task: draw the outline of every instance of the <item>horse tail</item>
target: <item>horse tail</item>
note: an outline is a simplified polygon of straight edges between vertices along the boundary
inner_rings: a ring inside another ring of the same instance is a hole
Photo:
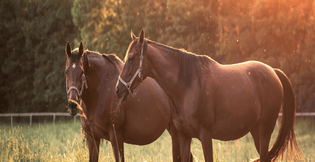
[[[274,143],[274,144],[269,152],[270,160],[275,161],[280,155],[283,159],[283,154],[284,154],[287,148],[288,148],[289,153],[285,157],[291,161],[292,157],[300,159],[301,157],[301,152],[297,140],[296,142],[296,138],[294,130],[295,119],[296,109],[295,96],[291,83],[288,78],[282,71],[278,69],[274,69],[275,72],[279,78],[282,84],[283,88],[284,98],[283,96],[282,115],[283,113],[281,123],[278,134]]]

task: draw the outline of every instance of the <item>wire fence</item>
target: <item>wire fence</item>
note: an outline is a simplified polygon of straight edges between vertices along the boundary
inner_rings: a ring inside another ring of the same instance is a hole
[[[30,125],[32,125],[32,117],[35,116],[53,116],[53,124],[55,124],[56,115],[57,116],[70,116],[70,114],[68,113],[2,113],[1,115],[0,113],[0,117],[11,117],[11,127],[13,124],[13,117],[18,117],[29,116],[30,118]],[[80,116],[80,114],[76,114],[78,115],[74,116],[74,121],[75,121],[77,116]]]
[[[30,125],[32,125],[32,116],[53,116],[53,124],[55,124],[55,120],[56,116],[70,116],[70,114],[68,113],[2,113],[1,115],[0,113],[0,117],[11,117],[11,127],[13,124],[13,117],[17,117],[28,116],[30,117]],[[306,117],[315,116],[315,112],[299,112],[295,114],[297,115],[295,116],[299,116]],[[80,116],[80,114],[76,114],[78,115],[74,116],[74,121],[75,121],[77,116]],[[279,113],[279,116],[282,116],[282,113]]]

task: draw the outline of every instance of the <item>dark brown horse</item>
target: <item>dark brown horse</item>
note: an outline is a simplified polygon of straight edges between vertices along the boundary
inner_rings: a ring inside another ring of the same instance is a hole
[[[182,161],[189,161],[190,157],[189,155],[191,140],[193,138],[198,138],[201,142],[204,154],[205,161],[209,162],[213,161],[212,139],[216,139],[225,141],[238,139],[250,132],[254,140],[255,146],[260,156],[260,161],[266,162],[275,160],[286,151],[289,146],[291,155],[295,155],[299,159],[300,153],[294,132],[295,114],[296,109],[295,102],[295,96],[289,80],[283,72],[260,62],[252,61],[237,64],[227,65],[222,65],[207,56],[200,56],[184,51],[153,42],[144,38],[144,33],[142,30],[138,39],[131,33],[132,41],[126,54],[126,62],[116,87],[118,97],[122,98],[126,97],[129,93],[133,93],[134,88],[138,86],[140,82],[149,76],[156,80],[158,83],[171,99],[176,108],[172,115],[174,124],[179,133],[180,145]],[[274,129],[281,107],[282,107],[283,115],[282,121],[278,135],[272,148],[268,151],[269,144],[271,135]],[[138,77],[131,82],[129,82],[136,72]],[[125,83],[131,84],[130,89],[123,84]],[[296,153],[292,154],[295,149]]]
[[[168,97],[153,79],[148,79],[144,82],[141,91],[140,89],[137,97],[129,98],[119,106],[119,100],[115,94],[115,86],[118,76],[122,70],[123,64],[121,60],[114,55],[101,54],[91,51],[84,51],[82,41],[79,48],[72,51],[69,41],[66,46],[66,50],[67,58],[65,71],[67,80],[67,91],[69,102],[70,114],[75,116],[79,107],[81,110],[81,115],[87,117],[81,117],[83,128],[87,139],[90,156],[90,161],[98,161],[99,151],[100,139],[110,140],[116,161],[124,161],[124,142],[131,144],[142,145],[148,144],[154,141],[167,129],[172,137],[173,161],[181,161],[180,156],[178,136],[177,132],[171,120],[171,108],[172,104]]]

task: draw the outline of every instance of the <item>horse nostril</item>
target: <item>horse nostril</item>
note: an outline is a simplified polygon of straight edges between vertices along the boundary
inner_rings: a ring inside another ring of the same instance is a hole
[[[71,108],[73,107],[73,103],[72,102],[68,102],[68,107]]]
[[[71,101],[69,101],[68,104],[69,108],[73,109],[77,107],[77,104]]]
[[[115,89],[115,90],[118,95],[119,90],[118,86],[116,86]]]

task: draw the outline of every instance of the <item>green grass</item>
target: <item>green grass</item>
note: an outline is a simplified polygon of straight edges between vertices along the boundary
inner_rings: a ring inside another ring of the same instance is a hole
[[[89,158],[87,145],[82,139],[82,129],[79,121],[73,122],[71,121],[66,123],[48,124],[39,124],[31,126],[0,126],[0,161],[72,161],[88,161]],[[125,158],[127,162],[132,162],[136,161],[145,162],[157,162],[172,161],[171,144],[171,139],[168,133],[166,132],[156,141],[149,145],[141,146],[125,144]],[[257,153],[253,143],[252,137],[249,134],[239,140],[226,142],[223,141],[213,140],[214,154],[214,160],[218,162],[236,162],[249,161],[258,157],[258,153]],[[303,158],[308,162],[315,161],[315,124],[314,120],[298,120],[296,126],[296,135],[302,151],[304,152]],[[104,140],[101,144],[100,155],[100,161],[114,161],[110,143]],[[191,150],[194,156],[195,162],[204,161],[202,148],[200,143],[197,139],[193,139]],[[272,145],[278,130],[277,126],[272,136],[272,141],[270,145]]]

